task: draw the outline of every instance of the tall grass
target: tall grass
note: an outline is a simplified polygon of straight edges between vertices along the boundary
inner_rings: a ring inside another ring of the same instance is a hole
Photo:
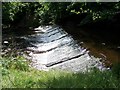
[[[60,71],[56,70],[52,70],[47,72],[43,71],[39,71],[28,67],[28,63],[26,63],[22,57],[17,57],[15,62],[13,61],[9,58],[1,58],[1,61],[3,65],[2,70],[2,84],[3,88],[118,88],[120,87],[119,82],[120,84],[120,80],[119,77],[115,76],[119,73],[115,73],[117,72],[113,70],[106,71],[102,71],[102,72],[96,69],[91,70],[91,72],[81,73],[75,73]],[[23,63],[25,64],[22,64]]]

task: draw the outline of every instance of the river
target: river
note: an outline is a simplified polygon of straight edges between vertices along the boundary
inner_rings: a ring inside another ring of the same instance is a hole
[[[73,36],[67,32],[61,27],[56,25],[51,25],[53,26],[46,26],[35,28],[33,32],[25,33],[24,31],[24,35],[21,35],[22,32],[18,33],[14,33],[15,36],[11,35],[9,38],[12,36],[14,39],[14,41],[19,45],[16,45],[16,48],[21,49],[23,53],[24,52],[27,54],[22,53],[26,58],[32,61],[33,62],[29,65],[37,69],[41,70],[45,70],[47,71],[51,69],[56,69],[70,71],[76,72],[79,71],[84,71],[88,69],[89,68],[96,67],[100,69],[101,70],[107,69],[111,67],[113,63],[117,63],[119,60],[120,56],[119,52],[118,52],[113,49],[108,45],[107,46],[105,42],[96,42],[92,39],[88,37],[87,38],[85,33],[85,36],[83,32],[82,32],[79,34],[74,34],[77,36]],[[7,37],[6,39],[3,39],[3,41],[8,41],[10,42]],[[119,48],[119,46],[116,47]]]

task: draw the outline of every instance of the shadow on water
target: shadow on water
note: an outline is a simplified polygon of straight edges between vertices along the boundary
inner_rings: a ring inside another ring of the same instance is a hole
[[[30,29],[23,28],[19,29],[21,28],[15,29],[8,29],[10,28],[6,29],[3,28],[2,31],[2,53],[1,53],[4,57],[4,55],[7,56],[7,55],[11,55],[11,53],[14,53],[14,55],[12,56],[23,55],[24,51],[25,51],[26,47],[31,46],[29,42],[25,40],[27,39],[23,38],[24,37],[31,35],[35,33],[34,31]]]
[[[119,34],[117,31],[119,30],[114,31],[112,30],[104,30],[103,28],[97,28],[81,27],[75,27],[63,26],[64,30],[71,34],[72,35],[74,39],[78,41],[80,45],[88,49],[91,52],[88,54],[93,55],[96,57],[102,58],[105,60],[103,61],[109,68],[109,66],[113,66],[112,65],[120,62],[120,46],[119,37],[118,33]],[[101,29],[101,31],[99,30]]]

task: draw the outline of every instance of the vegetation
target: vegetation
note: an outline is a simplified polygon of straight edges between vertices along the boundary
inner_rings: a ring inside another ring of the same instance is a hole
[[[64,2],[66,3],[58,2],[60,3],[52,2],[47,3],[41,2],[33,2],[29,3],[21,2],[10,2],[6,3],[6,2],[2,4],[3,14],[3,23],[4,27],[8,27],[15,26],[17,22],[18,26],[17,24],[18,27],[21,23],[22,25],[20,26],[28,27],[33,26],[31,27],[36,26],[40,24],[49,24],[58,23],[63,20],[67,18],[71,19],[74,18],[75,20],[76,16],[79,16],[76,20],[78,19],[79,24],[81,25],[92,22],[100,20],[110,19],[120,11],[120,3],[106,3],[96,2],[92,3],[80,2]],[[72,18],[68,18],[72,15],[73,15]],[[80,16],[83,15],[84,17]],[[79,19],[80,18],[82,19]]]
[[[3,88],[119,88],[120,86],[119,84],[120,78],[116,76],[119,73],[114,72],[114,69],[113,72],[109,71],[104,71],[102,72],[96,69],[92,69],[91,72],[81,73],[74,73],[61,71],[53,70],[47,72],[43,71],[36,70],[32,68],[28,67],[28,63],[26,63],[24,58],[20,57],[12,58],[3,57],[0,59],[0,63],[1,61],[3,65],[1,68],[2,68],[2,84]],[[120,73],[119,74],[120,76]]]
[[[91,3],[82,2],[84,3],[76,2],[68,2],[64,3],[58,2],[60,3],[52,2],[46,2],[48,3],[42,2],[30,2],[32,3],[26,2],[3,2],[2,5],[3,12],[2,19],[2,23],[3,31],[7,28],[20,28],[24,27],[25,28],[32,27],[36,27],[40,25],[51,24],[58,24],[65,23],[65,21],[74,20],[72,21],[77,22],[78,25],[83,25],[99,21],[109,20],[113,19],[114,16],[119,13],[120,9],[120,3],[103,3],[99,2]],[[0,57],[0,62],[2,65],[1,67],[0,65],[0,69],[2,69],[2,84],[3,88],[120,88],[120,64],[113,66],[112,70],[104,71],[100,71],[96,69],[92,69],[91,72],[81,73],[83,72],[75,73],[67,72],[55,70],[52,70],[47,72],[43,71],[38,71],[28,66],[30,62],[21,56],[17,55],[13,55],[14,54],[13,53],[8,51],[9,53],[7,54],[12,54],[8,56],[7,55],[3,55],[3,57]],[[20,33],[22,32],[18,31],[16,31]]]
[[[17,27],[21,26],[22,27],[27,27],[32,26],[37,24],[35,23],[38,23],[36,19],[34,11],[35,11],[35,9],[39,6],[35,6],[37,5],[37,2],[32,3],[18,2],[10,2],[6,3],[8,2],[3,2],[2,5],[2,12],[3,10],[2,14],[3,13],[2,17],[3,21],[2,19],[3,23],[2,21],[3,25],[3,29],[5,26],[5,28],[14,27],[17,25]]]

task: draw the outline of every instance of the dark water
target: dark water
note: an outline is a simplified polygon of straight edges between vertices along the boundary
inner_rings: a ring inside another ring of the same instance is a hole
[[[27,53],[27,56],[34,62],[33,66],[38,69],[42,68],[44,68],[39,65],[45,65],[45,67],[54,67],[54,66],[61,69],[65,69],[72,68],[72,70],[79,70],[78,67],[79,66],[84,67],[94,65],[100,62],[96,59],[99,58],[99,61],[100,59],[102,63],[106,63],[104,64],[109,67],[113,65],[112,64],[119,62],[120,57],[120,53],[118,52],[119,46],[120,45],[116,46],[109,44],[109,45],[105,42],[101,40],[102,41],[97,40],[97,39],[95,40],[89,37],[89,34],[88,34],[84,32],[79,32],[79,34],[72,35],[68,34],[65,30],[58,26],[54,25],[55,26],[48,26],[40,27],[32,31],[25,32],[21,30],[22,31],[18,33],[18,32],[11,34],[3,34],[3,43],[6,44],[13,43],[13,45],[12,46],[22,51],[23,52]],[[97,57],[93,59],[92,56],[93,56]],[[5,41],[8,41],[8,43],[5,43]],[[77,69],[76,67],[77,65]]]
[[[106,65],[107,66],[112,66],[112,64],[115,64],[120,62],[120,45],[118,37],[117,40],[116,37],[118,36],[114,36],[114,35],[115,34],[113,30],[113,35],[111,33],[107,32],[108,36],[107,37],[106,32],[103,31],[105,30],[102,31],[103,35],[101,34],[99,29],[96,28],[95,30],[91,30],[91,28],[75,28],[73,29],[72,27],[72,30],[70,32],[68,30],[71,28],[67,28],[65,26],[66,32],[67,30],[70,33],[72,33],[73,38],[78,41],[80,45],[86,48],[90,51],[90,54],[96,56],[94,57],[99,57],[104,59],[104,61],[103,61]],[[74,29],[77,31],[78,32],[74,32]],[[116,42],[118,43],[114,43],[114,41]],[[107,29],[106,31],[108,31]]]

